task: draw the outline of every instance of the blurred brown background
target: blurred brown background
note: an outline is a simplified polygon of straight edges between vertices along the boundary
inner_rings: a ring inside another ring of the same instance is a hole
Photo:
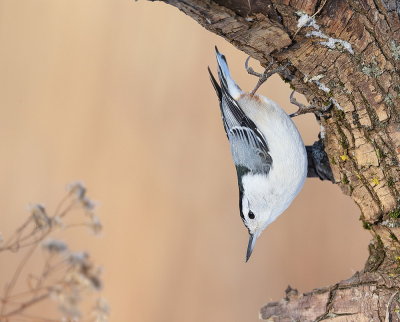
[[[74,249],[87,249],[104,268],[104,294],[112,308],[111,321],[257,321],[259,308],[268,301],[280,299],[287,285],[306,291],[350,276],[364,264],[369,237],[358,221],[358,209],[330,183],[310,178],[290,209],[264,232],[249,263],[244,262],[248,236],[239,216],[236,176],[222,124],[216,96],[210,83],[206,69],[209,64],[215,71],[214,44],[227,56],[234,76],[243,89],[252,89],[257,79],[246,74],[243,65],[246,56],[220,38],[208,32],[177,10],[164,4],[129,0],[0,0],[0,148],[0,202],[1,206],[0,231],[5,235],[27,216],[27,204],[42,201],[51,209],[63,195],[67,183],[78,179],[86,183],[91,197],[99,202],[99,213],[105,228],[100,239],[83,233],[72,241]],[[259,91],[279,102],[289,113],[295,109],[289,105],[289,87],[274,76]],[[317,138],[318,126],[312,116],[302,116],[295,119],[306,144],[310,144]],[[1,257],[0,275],[2,284],[13,268]]]

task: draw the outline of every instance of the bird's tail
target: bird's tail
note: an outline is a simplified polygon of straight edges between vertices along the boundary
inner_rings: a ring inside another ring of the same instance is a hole
[[[222,86],[226,88],[228,92],[234,99],[238,99],[239,97],[242,93],[242,91],[239,86],[235,83],[230,74],[229,68],[226,59],[224,55],[219,52],[217,47],[215,47],[218,66],[218,75]]]

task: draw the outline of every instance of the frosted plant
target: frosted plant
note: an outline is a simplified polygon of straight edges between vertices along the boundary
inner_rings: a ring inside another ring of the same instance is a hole
[[[82,183],[77,182],[67,186],[67,194],[60,202],[53,212],[49,212],[42,204],[35,204],[30,207],[30,214],[22,225],[9,237],[0,234],[0,253],[2,265],[6,265],[8,256],[18,256],[19,260],[11,276],[2,288],[3,292],[0,296],[0,321],[10,321],[23,319],[25,321],[93,321],[104,322],[108,320],[109,308],[104,298],[96,296],[91,312],[83,312],[81,303],[92,298],[102,290],[101,269],[92,262],[88,253],[84,252],[74,252],[70,250],[67,242],[53,237],[55,233],[63,233],[67,235],[69,230],[78,227],[85,227],[96,234],[101,233],[102,227],[99,217],[94,214],[95,204],[86,194],[86,189]],[[58,308],[59,316],[36,316],[33,312],[35,307],[47,301]],[[43,258],[42,268],[37,271],[29,266],[35,258]]]

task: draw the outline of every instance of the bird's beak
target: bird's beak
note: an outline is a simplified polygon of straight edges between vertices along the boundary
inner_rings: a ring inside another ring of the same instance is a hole
[[[246,262],[248,261],[251,255],[255,245],[256,241],[259,236],[259,233],[257,232],[254,233],[249,235],[249,241],[247,251],[246,258]]]

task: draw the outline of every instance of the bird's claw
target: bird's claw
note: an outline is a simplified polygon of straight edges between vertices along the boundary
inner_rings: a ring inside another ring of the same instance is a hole
[[[276,73],[282,72],[287,66],[288,65],[281,66],[277,67],[279,68],[271,69],[275,62],[273,58],[262,74],[260,73],[255,72],[253,68],[249,66],[250,55],[247,59],[246,59],[245,64],[245,68],[248,73],[249,74],[258,77],[259,79],[255,87],[250,93],[250,95],[254,95],[261,85],[271,76]]]
[[[326,112],[329,108],[322,108],[312,105],[307,106],[297,101],[294,97],[295,90],[294,92],[294,89],[290,95],[290,103],[297,106],[298,108],[299,109],[295,112],[289,115],[291,118],[296,116],[308,113],[313,113],[318,112],[322,113]]]
[[[248,57],[245,62],[245,68],[248,73],[249,74],[260,78],[264,78],[266,75],[269,69],[270,69],[274,62],[274,60],[272,57],[272,62],[270,62],[268,66],[261,75],[261,73],[259,73],[255,72],[253,68],[250,66],[249,65],[249,61],[251,57],[252,56],[248,56]]]

